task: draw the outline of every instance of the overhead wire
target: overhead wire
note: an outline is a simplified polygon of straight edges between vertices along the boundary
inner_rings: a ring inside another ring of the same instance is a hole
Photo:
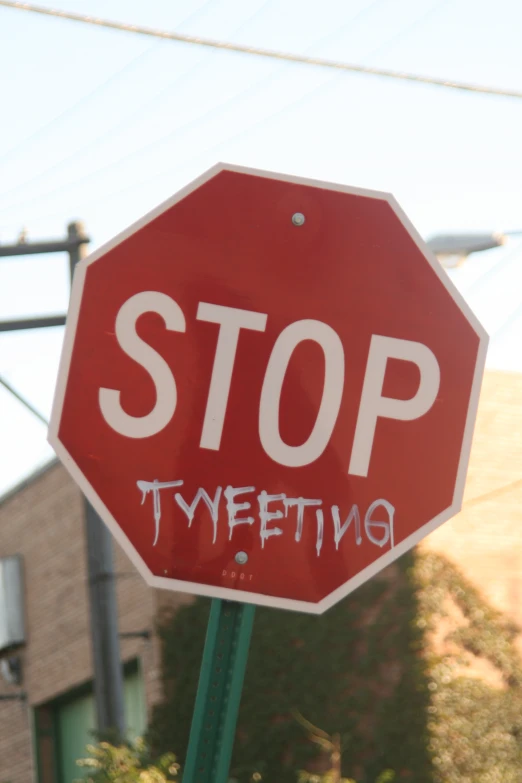
[[[291,63],[297,63],[334,69],[340,71],[349,71],[362,74],[378,76],[422,83],[430,85],[477,93],[518,99],[522,97],[522,92],[484,86],[468,84],[460,82],[449,82],[445,80],[408,74],[389,70],[349,64],[334,60],[276,51],[218,41],[175,33],[169,33],[162,31],[154,31],[149,28],[143,28],[136,26],[85,17],[81,15],[41,8],[27,3],[11,2],[7,0],[0,0],[0,6],[18,9],[52,16],[56,16],[74,21],[87,23],[109,28],[151,36],[165,40],[171,40],[235,52],[270,58]],[[309,92],[306,95],[255,123],[246,133],[250,132],[254,129],[309,97]],[[119,74],[125,71],[132,61],[85,97],[88,98]],[[387,46],[410,29],[401,32],[369,54],[373,55],[383,47]],[[50,122],[59,121],[68,111],[72,111],[81,104],[81,100]],[[146,182],[153,181],[157,177],[153,177],[138,183],[132,183],[131,188],[140,187]],[[204,151],[204,155],[225,143],[230,143],[230,138]],[[516,315],[521,308],[517,308],[507,321],[517,320]],[[33,413],[43,421],[43,417],[33,408]],[[311,94],[323,88],[324,84],[312,90]],[[0,384],[8,387],[0,376]],[[244,135],[244,130],[232,138]],[[145,53],[141,53],[136,60],[151,50],[147,50]],[[23,141],[29,141],[37,132]],[[144,148],[140,148],[139,152],[153,145],[148,145]],[[197,120],[203,120],[207,115],[205,114]],[[506,325],[503,325],[499,331],[503,332]],[[187,127],[183,125],[181,129],[177,129],[174,133]],[[490,270],[485,276],[487,277],[494,270]],[[418,20],[411,26],[417,26]],[[231,100],[236,100],[238,96],[236,96]],[[45,130],[45,126],[38,130]],[[498,266],[504,265],[502,261]],[[494,271],[499,271],[496,266]],[[496,339],[498,332],[493,337]],[[124,191],[130,189],[124,187]],[[478,283],[483,279],[479,278]],[[431,15],[432,11],[427,14]],[[26,401],[22,400],[26,405]]]
[[[326,82],[308,90],[302,95],[261,119],[255,121],[247,130],[243,129],[237,133],[207,148],[200,153],[167,170],[163,167],[161,173],[146,177],[138,181],[104,194],[104,199],[108,201],[119,195],[125,194],[172,174],[188,163],[194,163],[227,144],[240,138],[244,138],[247,134],[262,127],[265,123],[307,101],[313,95],[321,91],[330,83],[342,78],[342,74],[338,73],[330,77]],[[161,141],[165,142],[174,138],[181,132],[186,130],[192,125],[222,110],[231,100],[211,110],[190,123],[177,129],[162,137]],[[137,153],[141,153],[156,143],[149,143],[133,153],[120,159],[114,164],[104,167],[103,171],[128,159]],[[99,203],[99,197],[80,203],[78,207],[85,207]],[[42,215],[42,220],[58,217],[59,212]],[[89,174],[79,180],[75,181],[74,185],[84,182],[90,178],[91,174]],[[251,86],[240,93],[236,98],[251,91]],[[61,190],[57,188],[48,195]],[[100,169],[92,175],[101,173]]]
[[[24,397],[8,382],[0,375],[0,385],[2,386],[24,406],[30,412],[37,418],[47,427],[49,423],[45,417]]]
[[[439,13],[441,6],[447,5],[455,0],[437,0],[434,5],[423,14],[405,27],[402,28],[396,32],[388,39],[382,42],[373,50],[366,54],[366,57],[371,57],[378,53],[381,54],[383,50],[385,50],[393,46],[396,42],[416,29],[425,23],[428,18],[432,17],[434,13]]]
[[[45,421],[39,412],[35,409],[10,386],[0,377],[0,382],[9,391],[33,413],[45,423]],[[94,90],[88,95],[93,95],[107,83],[124,71],[132,64],[150,52],[155,47],[151,47],[151,49],[147,49],[146,52],[142,53],[135,58],[122,69],[112,76],[105,83]],[[348,24],[362,17],[370,8],[380,4],[383,0],[374,0],[370,5],[357,14],[336,30],[336,34],[340,32]],[[270,0],[267,0],[261,7],[244,22],[240,26],[236,31],[240,30],[255,17],[268,5]],[[82,100],[61,114],[55,120],[59,119],[71,111],[82,103]],[[53,120],[45,126],[39,129],[34,135],[55,123]],[[140,107],[135,114],[141,114],[143,107]],[[330,38],[332,36],[326,36],[321,39],[321,42]],[[266,77],[265,77],[260,81],[266,81]],[[156,95],[153,101],[157,99]],[[198,118],[200,121],[202,118]],[[248,92],[251,88],[249,87]],[[23,141],[29,140],[27,139]]]
[[[269,121],[309,100],[311,96],[322,91],[328,84],[339,79],[342,75],[338,73],[330,77],[327,81],[305,91],[305,93],[264,117],[255,121],[247,130],[243,129],[223,140],[207,148],[200,153],[180,163],[169,169],[162,168],[161,173],[146,177],[123,187],[104,194],[104,200],[109,201],[120,195],[142,187],[165,176],[169,176],[188,163],[195,163],[221,147],[245,136],[253,131],[257,130]],[[223,110],[230,100],[201,116],[196,120],[173,131],[162,138],[162,142],[170,141],[181,132],[186,130],[193,124],[198,124],[201,120],[206,119],[213,114]],[[96,197],[80,203],[76,206],[82,208],[99,203],[100,198]],[[98,171],[86,175],[72,184],[76,185],[86,181],[92,176],[102,172]],[[58,211],[40,216],[40,220],[47,220],[59,216]],[[129,159],[135,152],[106,167],[102,171]],[[156,143],[150,143],[137,151],[142,152],[149,148],[153,147]],[[57,188],[46,195],[50,195],[61,190],[61,188]],[[251,90],[251,86],[242,92],[248,94]],[[36,202],[40,198],[31,200]]]
[[[160,139],[143,146],[114,161],[103,167],[95,170],[86,175],[64,185],[60,185],[52,190],[37,196],[29,200],[25,199],[21,202],[13,204],[12,202],[7,206],[0,210],[3,213],[10,211],[18,206],[25,206],[29,203],[33,203],[38,201],[43,198],[86,181],[92,177],[105,172],[114,166],[118,165],[122,162],[142,153],[152,146],[166,141],[172,138],[180,132],[189,127],[196,125],[200,122],[215,114],[219,115],[225,108],[235,101],[246,95],[265,80],[263,79],[255,85],[249,85],[249,88],[240,92],[224,103],[184,125],[176,129]],[[81,154],[87,149],[104,142],[107,138],[107,133],[58,162],[49,167],[31,179],[19,184],[2,194],[2,197],[9,195],[18,191],[38,180],[43,178],[49,173],[59,168]],[[362,16],[372,9],[375,5],[379,4],[382,0],[376,0],[364,8],[335,31],[334,36],[338,37],[339,32],[351,24],[352,25]],[[116,124],[110,131],[112,133],[121,125],[128,127],[128,119]],[[314,46],[332,38],[332,34],[329,34],[318,41],[314,42]],[[142,107],[132,114],[131,117],[142,114]],[[256,13],[240,26],[239,30],[256,15],[260,9]],[[147,178],[146,182],[153,181],[157,177]],[[427,13],[430,14],[438,9],[433,8]],[[259,121],[263,122],[275,114]],[[4,4],[4,0],[0,0],[0,5]],[[415,24],[419,23],[422,20],[416,20]],[[285,109],[277,111],[276,115]],[[313,89],[311,95],[316,91]],[[24,8],[28,4],[23,4]],[[290,106],[295,105],[292,102]],[[388,45],[386,41],[384,45]],[[302,102],[300,98],[298,102]]]
[[[522,243],[518,243],[512,251],[491,269],[483,275],[469,287],[467,293],[478,288],[482,288],[485,282],[491,277],[496,277],[501,274],[511,267],[514,262],[522,263]],[[490,346],[498,342],[516,323],[522,319],[522,300],[509,314],[490,336]]]
[[[60,185],[45,193],[34,197],[29,200],[25,199],[17,203],[10,203],[9,206],[0,209],[0,212],[4,213],[18,207],[37,202],[42,198],[47,198],[58,192],[61,192],[82,183],[119,165],[124,161],[132,159],[153,147],[173,139],[179,134],[209,118],[220,114],[228,106],[246,95],[264,82],[271,80],[264,77],[255,84],[235,95],[231,99],[208,111],[191,121],[177,128],[159,139],[157,139],[125,155],[103,167],[95,170],[65,185]],[[102,142],[107,137],[102,137],[85,147],[69,156],[58,163],[53,165],[30,180],[22,183],[1,195],[5,196],[9,195],[28,185],[42,178],[52,170],[54,170],[78,155],[87,148]],[[314,47],[337,36],[341,31],[358,20],[375,6],[379,4],[382,0],[375,0],[352,17],[333,33],[325,36],[312,44]],[[289,104],[289,108],[299,103],[310,95],[315,93],[317,89],[312,89],[299,99]],[[264,122],[284,111],[286,107],[283,108],[258,121],[260,124]],[[145,184],[154,181],[162,174],[149,177],[145,180],[141,181],[140,184]],[[134,183],[129,186],[115,192],[118,194],[124,192],[135,187]],[[240,30],[257,12],[239,27]],[[135,116],[136,114],[141,115],[142,110],[140,109],[131,116]],[[220,142],[209,149],[213,149],[225,142]],[[98,202],[100,199],[94,199],[93,202],[90,201],[86,203]],[[239,138],[237,134],[231,138]],[[327,84],[334,79],[328,79]]]
[[[154,105],[171,86],[181,81],[185,81],[198,66],[195,66],[184,72],[175,79],[169,83],[168,87],[162,90],[147,102],[139,107],[129,115],[119,118],[117,123],[109,129],[109,133],[105,132],[91,140],[88,143],[57,161],[35,175],[2,192],[0,198],[23,191],[25,187],[45,178],[49,174],[68,164],[86,150],[94,147],[110,138],[111,131],[119,127],[127,131],[129,119],[135,116],[143,116],[143,112],[151,105]],[[68,114],[84,105],[86,100],[97,95],[104,87],[145,56],[157,50],[158,44],[155,44],[132,60],[122,69],[96,88],[87,96],[76,104],[65,111],[34,134],[35,136],[53,126],[57,120],[61,119]],[[201,14],[202,9],[213,4],[215,0],[207,0],[197,11],[187,16],[183,21],[184,23]],[[19,146],[24,146],[24,141],[31,141],[27,139],[21,141]],[[260,9],[249,18],[255,18]],[[264,6],[272,0],[266,0]],[[4,156],[0,156],[1,161]]]
[[[88,173],[66,184],[61,184],[43,194],[16,202],[10,202],[8,206],[0,207],[0,215],[20,207],[35,203],[56,193],[66,191],[70,188],[83,183],[135,157],[160,144],[173,139],[178,135],[212,117],[218,116],[235,102],[249,94],[255,94],[256,89],[268,84],[279,76],[280,70],[278,65],[268,76],[264,75],[254,83],[245,88],[227,100],[163,136],[140,147],[103,166]],[[55,171],[90,149],[107,140],[111,136],[105,134],[47,168],[35,176],[2,193],[1,198],[10,197],[27,186],[43,179],[50,173]],[[320,45],[337,37],[348,27],[357,22],[372,9],[384,0],[373,0],[373,2],[351,17],[333,32],[313,41],[309,48]],[[184,73],[148,102],[119,122],[108,131],[111,135],[120,127],[128,129],[130,120],[134,117],[142,117],[145,109],[150,105],[154,105],[172,86],[186,78]],[[268,6],[268,0],[240,25],[234,32],[238,32]],[[326,83],[338,78],[342,74],[336,73]],[[196,69],[189,69],[191,73]]]
[[[75,159],[103,143],[113,136],[119,129],[128,131],[130,122],[135,118],[142,118],[147,108],[156,106],[159,100],[171,91],[172,87],[180,83],[186,86],[187,77],[193,77],[201,67],[207,67],[209,63],[205,59],[179,75],[149,100],[142,104],[132,112],[118,120],[109,130],[63,158],[55,162],[36,175],[0,193],[0,200],[24,190],[28,186],[45,179],[48,175],[71,163]],[[65,185],[60,185],[42,195],[14,203],[10,203],[8,207],[0,207],[0,212],[3,213],[19,206],[24,206],[63,189],[77,184],[107,170],[133,154],[144,150],[155,145],[158,141],[154,141],[109,164]],[[263,11],[273,0],[267,0],[234,30],[235,34],[240,31]],[[201,118],[202,120],[209,112],[205,112]],[[374,0],[378,3],[382,0]],[[232,101],[237,96],[233,96]],[[252,88],[251,84],[248,89]]]
[[[66,11],[39,6],[14,0],[0,0],[0,6],[69,20],[130,33],[201,46],[232,52],[273,59],[367,75],[419,83],[438,87],[494,96],[522,99],[522,91],[489,86],[433,77],[381,68],[348,63],[343,61],[304,55],[215,39],[156,29],[139,25],[128,24]]]
[[[121,68],[114,72],[104,81],[74,103],[63,110],[57,115],[47,122],[36,129],[27,136],[18,140],[13,146],[3,150],[0,156],[0,163],[12,156],[12,154],[23,148],[29,143],[33,141],[60,121],[74,113],[77,109],[81,108],[93,97],[97,95],[107,86],[123,74],[128,71],[131,66],[135,65],[137,61],[144,57],[156,48],[154,45],[149,48],[132,59]]]
[[[503,255],[501,257],[494,266],[489,269],[468,286],[467,293],[476,292],[482,288],[491,278],[496,276],[500,271],[505,271],[514,261],[518,261],[520,259],[522,250],[522,244],[519,244]]]
[[[490,346],[499,341],[518,321],[522,320],[522,301],[512,312],[511,314],[493,334],[490,339]]]
[[[224,140],[220,141],[204,150],[200,153],[168,169],[162,168],[161,173],[146,177],[104,194],[104,201],[108,201],[156,181],[160,178],[172,174],[188,163],[194,163],[233,141],[241,138],[258,129],[271,120],[309,100],[314,95],[321,92],[326,86],[342,77],[342,73],[335,73],[326,81],[308,90],[302,95],[253,123],[249,128],[243,129]],[[96,171],[92,172],[73,182],[72,186],[86,182],[92,177],[105,172],[111,168],[131,159],[136,156],[162,143],[171,142],[180,134],[186,132],[192,127],[221,113],[230,104],[248,94],[255,94],[254,88],[264,84],[268,80],[261,78],[258,82],[248,87],[232,98],[207,112],[190,122],[168,133],[160,139],[149,143]],[[80,208],[99,204],[99,198],[95,197],[79,204]],[[314,46],[332,38],[332,33],[311,44]],[[43,215],[42,220],[58,217],[59,212]],[[46,197],[63,190],[61,186],[46,194]],[[368,10],[381,0],[377,0],[362,10]],[[358,14],[341,27],[345,27],[360,15]],[[333,35],[337,35],[342,28],[338,28]],[[40,197],[33,199],[29,203],[37,201]]]
[[[28,136],[19,140],[15,145],[2,151],[0,155],[0,163],[24,146],[38,137],[43,133],[56,125],[56,123],[71,115],[77,110],[84,107],[90,99],[99,95],[102,90],[120,77],[139,62],[152,53],[156,52],[161,44],[156,42],[138,55],[134,57],[122,67],[113,73],[104,81],[74,103],[47,122],[36,129]],[[182,20],[181,25],[189,21],[200,15],[201,11],[214,3],[216,0],[207,0],[197,10],[189,14]]]
[[[246,135],[254,131],[270,120],[308,99],[310,95],[325,87],[323,84],[288,104],[274,112],[256,121],[253,125],[226,139],[220,141],[211,147],[207,147],[201,154],[192,157],[189,162],[193,162],[206,156],[212,151],[229,143],[233,140]],[[105,199],[112,199],[113,197],[122,193],[126,193],[165,176],[165,174],[170,175],[180,168],[180,164],[165,172],[165,169],[160,173],[145,178],[137,182],[133,182],[123,187],[109,193],[104,193]],[[225,110],[227,105],[249,92],[249,90],[244,90],[225,104],[214,108],[187,124],[178,128],[166,137],[163,138],[163,141],[173,137],[208,118],[209,116],[218,114]],[[86,206],[94,203],[99,204],[99,197],[83,202],[82,206]],[[59,216],[57,212],[42,217],[42,220],[51,217]],[[77,184],[87,179],[84,177],[70,184]],[[111,163],[108,167],[93,173],[94,175],[100,173],[110,167]],[[368,10],[377,3],[372,3],[362,11]],[[144,151],[144,147],[139,150],[130,154],[138,154]],[[116,164],[121,163],[121,158]],[[348,21],[354,21],[355,17]],[[332,36],[326,36],[327,39]],[[183,163],[187,163],[186,159]]]
[[[468,302],[470,296],[480,291],[489,282],[497,278],[504,273],[516,262],[519,264],[522,260],[522,243],[521,241],[507,252],[503,253],[493,266],[484,272],[476,279],[471,284],[467,286],[464,293]],[[522,315],[522,302],[515,306],[502,322],[490,335],[490,347],[501,338],[503,334],[513,326],[519,319]],[[518,235],[519,232],[510,232]],[[509,231],[504,234],[509,235]],[[493,251],[498,251],[498,248]]]
[[[92,140],[87,144],[48,167],[33,177],[19,183],[14,187],[2,193],[1,197],[13,194],[36,182],[70,162],[87,151],[106,141],[120,128],[128,130],[129,122],[135,117],[142,117],[145,110],[157,104],[158,100],[167,94],[173,86],[180,82],[185,83],[187,75],[192,76],[198,70],[199,64],[185,72],[171,82],[151,99],[137,108],[134,112],[122,118],[106,132],[102,135]],[[312,45],[316,46],[339,36],[347,27],[357,23],[371,10],[376,6],[381,4],[385,0],[375,0],[347,20],[331,34],[324,36]],[[234,30],[234,34],[238,33],[264,10],[271,0],[266,0],[254,13],[241,23],[239,27]],[[141,57],[154,49],[152,46],[124,67],[120,73]],[[87,98],[93,95],[113,78],[112,76],[107,82],[95,89]],[[185,22],[200,13],[201,7],[195,13],[190,15],[183,20]],[[81,101],[69,110],[60,115],[59,119],[80,105]],[[52,122],[38,130],[45,130],[54,123]],[[23,145],[24,139],[19,146]],[[0,156],[1,161],[4,156]]]
[[[152,148],[157,149],[159,144],[170,142],[180,134],[185,133],[193,126],[197,127],[203,121],[220,114],[230,105],[246,95],[255,95],[255,88],[264,85],[278,76],[280,70],[276,69],[271,74],[272,79],[263,76],[254,85],[250,84],[238,94],[234,95],[228,100],[170,132],[160,138],[148,143],[101,168],[88,173],[65,186],[61,185],[45,193],[45,196],[39,196],[10,205],[6,208],[0,208],[0,215],[11,209],[37,202],[43,197],[47,198],[59,192],[63,194],[69,188],[84,183],[124,162],[130,160]],[[188,162],[195,161],[230,141],[241,137],[255,129],[271,119],[305,101],[311,96],[324,88],[325,82],[308,90],[303,95],[257,121],[246,131],[242,130],[234,135],[207,148],[201,154],[191,157]],[[166,171],[163,165],[161,173],[132,183],[125,187],[104,194],[104,201],[110,200],[114,197],[154,181],[167,173],[172,173],[180,168],[182,163]],[[99,204],[99,196],[77,205],[81,208],[93,204]],[[57,212],[40,216],[41,222],[57,216]],[[340,78],[342,74],[336,73],[327,80],[326,84]],[[186,158],[183,163],[187,162]]]

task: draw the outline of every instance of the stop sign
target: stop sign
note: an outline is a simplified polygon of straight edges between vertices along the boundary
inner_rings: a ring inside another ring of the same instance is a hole
[[[385,194],[220,164],[77,266],[49,437],[57,453],[151,586],[320,614],[403,553],[460,509],[487,343],[486,334],[392,198]]]

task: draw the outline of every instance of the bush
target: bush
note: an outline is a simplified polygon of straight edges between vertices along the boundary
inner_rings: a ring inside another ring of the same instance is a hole
[[[90,756],[76,762],[79,766],[89,768],[92,772],[86,780],[93,783],[165,783],[176,780],[181,776],[180,768],[173,753],[165,754],[154,763],[150,763],[150,752],[143,740],[139,739],[132,745],[111,745],[108,741],[86,747]],[[297,783],[357,783],[353,779],[341,778],[334,771],[321,775],[314,775],[301,770],[297,775]],[[392,783],[396,776],[388,770],[378,777],[375,783]],[[262,777],[258,772],[251,775],[251,783],[261,783]],[[86,783],[85,778],[77,783]],[[233,783],[233,778],[228,782]]]
[[[300,768],[302,783],[331,783],[331,769],[318,744],[308,740],[294,718],[296,708],[331,737],[338,731],[343,752],[341,774],[348,780],[373,783],[393,768],[397,783],[516,783],[522,782],[522,663],[517,645],[520,632],[502,613],[493,609],[478,591],[445,556],[417,551],[409,553],[320,618],[258,608],[238,724],[231,773],[238,783],[251,783],[254,774],[262,775],[263,783],[295,783]],[[186,751],[209,606],[209,601],[199,600],[162,625],[164,701],[154,712],[149,739],[158,752],[175,746],[182,762]]]
[[[87,781],[94,783],[167,783],[167,781],[177,781],[180,768],[173,753],[166,753],[154,761],[151,761],[150,752],[146,744],[142,739],[137,739],[134,744],[124,744],[117,746],[104,742],[87,746],[88,757],[77,761],[78,766],[90,769]],[[77,783],[86,783],[85,778]]]
[[[327,772],[317,745],[309,741],[294,718],[296,708],[330,735],[338,731],[343,749],[342,776],[364,783],[373,783],[383,770],[394,769],[401,783],[433,783],[426,722],[429,697],[422,656],[423,630],[417,625],[418,611],[412,554],[408,554],[320,617],[261,608],[257,609],[237,728],[231,774],[238,783],[249,783],[256,772],[268,783],[296,783],[296,770],[302,769],[318,776]],[[162,623],[159,630],[163,641],[162,669],[165,699],[154,711],[148,738],[158,754],[174,746],[182,764],[185,759],[210,603],[207,599],[199,599]]]

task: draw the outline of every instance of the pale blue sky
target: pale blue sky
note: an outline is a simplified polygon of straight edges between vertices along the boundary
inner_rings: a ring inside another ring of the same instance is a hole
[[[133,35],[0,7],[1,122],[0,127],[0,243],[13,242],[24,225],[31,239],[63,236],[67,222],[77,218],[84,220],[94,249],[219,160],[392,192],[423,237],[442,231],[522,229],[522,100],[479,95],[280,62]],[[53,0],[53,7],[137,24],[438,77],[522,90],[522,4],[514,0],[287,0],[150,0],[146,4],[128,0]],[[522,302],[522,256],[514,239],[508,247],[485,254],[452,275],[493,336],[490,365],[522,371],[522,320],[516,313]],[[48,256],[0,260],[0,318],[64,311],[69,297],[66,258]],[[62,339],[61,328],[0,336],[0,372],[48,416]],[[0,388],[0,494],[52,455],[42,425]]]

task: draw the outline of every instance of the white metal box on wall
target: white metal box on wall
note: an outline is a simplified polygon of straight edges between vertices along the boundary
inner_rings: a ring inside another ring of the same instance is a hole
[[[23,564],[21,555],[16,555],[0,559],[0,654],[25,642],[24,593],[23,574]]]

